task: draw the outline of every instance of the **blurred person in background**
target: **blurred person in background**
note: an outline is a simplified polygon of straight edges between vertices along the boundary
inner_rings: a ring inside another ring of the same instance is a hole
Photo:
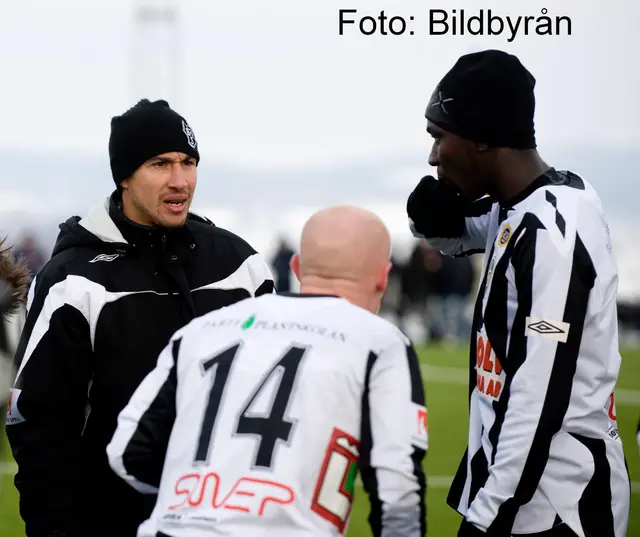
[[[31,232],[27,232],[22,239],[14,248],[14,254],[15,256],[23,259],[30,273],[30,281],[33,281],[38,273],[44,265],[46,261],[45,256],[38,244],[35,237]]]
[[[427,251],[429,245],[424,240],[420,240],[415,243],[407,260],[398,267],[398,277],[400,281],[399,297],[396,306],[397,325],[403,332],[407,333],[407,318],[414,313],[418,314],[426,335],[429,329],[426,323],[426,304],[430,282],[430,274],[435,267],[429,263]]]
[[[290,261],[295,252],[289,245],[286,239],[283,237],[278,240],[278,247],[271,261],[271,265],[275,276],[275,287],[278,292],[287,292],[291,291],[291,276]]]
[[[400,295],[396,307],[396,315],[398,327],[403,331],[407,333],[409,316],[416,314],[422,331],[423,343],[440,341],[443,336],[440,319],[434,319],[431,309],[432,292],[434,281],[442,266],[442,255],[425,240],[418,240],[415,244],[407,261],[400,268]]]
[[[161,354],[154,372],[149,374],[120,415],[114,437],[107,450],[112,468],[130,485],[143,492],[160,491],[152,517],[141,526],[138,537],[224,536],[229,537],[336,537],[347,533],[353,500],[355,478],[358,470],[371,502],[369,521],[374,537],[424,537],[426,532],[425,477],[422,465],[428,445],[425,397],[418,359],[410,341],[393,324],[377,315],[388,284],[390,241],[387,229],[377,215],[354,206],[337,206],[314,213],[303,228],[299,255],[292,257],[291,268],[300,281],[300,293],[281,293],[247,300],[195,320],[175,335]]]
[[[438,335],[442,340],[456,343],[467,342],[470,335],[471,323],[468,311],[475,278],[473,265],[469,256],[457,257],[443,256],[435,249],[441,259],[441,264],[434,276],[427,303],[427,314],[431,328],[431,332]]]
[[[630,481],[615,415],[614,393],[621,365],[616,308],[618,269],[601,201],[593,186],[572,172],[557,170],[544,162],[536,149],[534,122],[534,78],[516,56],[492,49],[461,56],[435,89],[426,108],[427,130],[434,139],[428,163],[438,169],[438,178],[424,177],[408,198],[407,207],[411,230],[447,255],[458,256],[486,252],[484,269],[475,305],[470,352],[470,423],[467,447],[446,501],[463,516],[458,537],[482,536],[541,535],[548,537],[604,536],[624,537],[629,523]]]
[[[249,297],[273,292],[273,280],[266,261],[243,239],[190,212],[200,156],[194,132],[184,118],[162,101],[143,100],[121,115],[112,118],[109,145],[110,166],[116,190],[81,218],[75,215],[62,224],[51,258],[36,278],[29,300],[26,322],[16,355],[16,379],[12,393],[13,419],[8,422],[7,434],[18,468],[15,483],[20,495],[20,513],[26,524],[26,537],[79,536],[135,537],[138,525],[151,514],[155,498],[141,495],[118,478],[109,467],[105,450],[116,426],[117,417],[174,332],[198,316]]]

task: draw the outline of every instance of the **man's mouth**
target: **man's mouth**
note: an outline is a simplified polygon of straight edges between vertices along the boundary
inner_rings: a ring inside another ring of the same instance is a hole
[[[439,180],[441,180],[446,186],[455,191],[458,196],[463,196],[463,193],[461,189],[458,184],[444,176],[439,176]]]
[[[173,212],[179,213],[185,208],[188,198],[185,196],[173,196],[165,199],[164,202],[168,207]]]

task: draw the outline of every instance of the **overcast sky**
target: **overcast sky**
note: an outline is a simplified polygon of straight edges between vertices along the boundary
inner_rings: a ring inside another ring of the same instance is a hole
[[[196,135],[204,164],[196,198],[197,207],[212,208],[210,216],[260,245],[279,228],[299,228],[312,209],[309,198],[318,204],[352,200],[380,210],[390,228],[407,238],[404,208],[407,193],[427,170],[427,158],[431,141],[425,130],[424,108],[436,84],[462,53],[493,47],[517,54],[536,77],[536,130],[541,155],[557,167],[571,166],[599,189],[607,204],[615,239],[623,242],[624,285],[633,286],[640,262],[634,243],[640,217],[635,209],[640,191],[635,175],[640,167],[640,72],[638,68],[640,0],[557,0],[553,1],[465,0],[179,0],[175,23],[156,33],[134,23],[134,6],[173,3],[123,0],[5,0],[0,2],[0,161],[0,221],[11,234],[25,214],[31,219],[67,217],[69,209],[83,215],[85,206],[110,190],[107,150],[110,118],[132,106],[141,96],[164,97],[189,121]],[[549,17],[570,16],[572,36],[526,36],[521,27],[512,43],[508,31],[498,36],[429,35],[429,9],[455,9],[469,17],[490,9],[495,17],[540,16],[544,7]],[[339,9],[357,9],[357,16],[385,14],[405,17],[414,35],[363,36],[353,24],[338,34]],[[250,201],[252,190],[261,192],[252,202],[272,205],[276,215],[254,211],[251,230],[242,204],[229,203],[234,179]],[[305,198],[299,189],[314,189]]]
[[[422,150],[430,143],[424,131],[423,109],[435,84],[462,52],[495,46],[517,54],[537,78],[537,130],[541,148],[564,144],[640,145],[639,116],[640,71],[637,67],[640,39],[633,22],[640,19],[639,0],[512,1],[444,0],[417,1],[331,0],[181,0],[176,27],[159,39],[133,24],[133,5],[147,3],[130,0],[24,0],[0,3],[0,91],[3,116],[0,147],[49,151],[105,153],[110,117],[127,109],[137,98],[134,88],[162,81],[162,69],[168,66],[175,78],[183,82],[174,103],[193,125],[204,156],[256,166],[322,162],[328,159]],[[552,18],[564,14],[572,19],[572,36],[526,36],[520,32],[511,44],[507,34],[493,37],[429,36],[427,11],[454,6],[468,15],[477,14],[479,5],[499,16],[538,15],[543,7]],[[338,36],[338,9],[355,7],[360,15],[377,15],[383,8],[387,15],[413,16],[414,36],[362,36],[352,24],[343,36]],[[156,51],[144,61],[137,59],[145,47]],[[161,52],[163,43],[179,48],[178,52]],[[158,60],[160,68],[143,68]]]

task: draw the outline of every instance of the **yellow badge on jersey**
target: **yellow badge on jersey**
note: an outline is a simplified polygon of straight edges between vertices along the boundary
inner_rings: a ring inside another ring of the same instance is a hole
[[[508,242],[510,238],[512,230],[510,225],[506,223],[500,234],[498,243],[500,247],[501,247],[505,246]]]

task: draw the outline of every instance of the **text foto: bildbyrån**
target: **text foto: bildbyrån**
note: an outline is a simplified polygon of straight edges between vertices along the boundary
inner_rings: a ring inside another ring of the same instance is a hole
[[[549,17],[547,8],[542,8],[540,16],[526,15],[501,15],[490,9],[480,9],[474,12],[463,9],[430,9],[427,28],[429,35],[461,35],[507,35],[507,39],[510,43],[519,35],[537,35],[541,36],[572,35],[572,22],[570,17],[565,15]],[[407,18],[397,15],[389,15],[383,10],[377,16],[359,15],[356,9],[340,9],[339,14],[339,34],[343,35],[350,27],[360,31],[364,35],[392,35],[415,34],[414,28],[419,30],[422,26],[417,18],[413,16]]]

